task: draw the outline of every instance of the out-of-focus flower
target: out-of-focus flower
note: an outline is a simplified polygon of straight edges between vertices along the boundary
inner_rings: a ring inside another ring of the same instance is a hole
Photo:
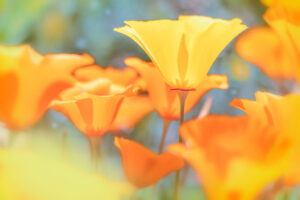
[[[283,176],[284,183],[288,185],[294,185],[300,182],[300,174],[299,170],[300,164],[298,157],[300,153],[300,135],[298,134],[300,131],[299,119],[300,117],[300,96],[293,94],[287,95],[282,97],[265,92],[256,92],[256,101],[254,101],[243,99],[236,99],[230,104],[244,111],[248,115],[253,118],[255,117],[259,119],[261,122],[271,124],[275,127],[281,131],[281,137],[290,138],[290,142],[292,147],[293,147],[291,159],[288,162],[290,166],[285,172]]]
[[[178,89],[186,91],[193,90],[199,87],[204,80],[211,66],[217,57],[231,40],[248,27],[241,24],[241,19],[236,19],[230,20],[214,19],[209,17],[197,16],[179,16],[179,20],[158,20],[143,22],[145,21],[126,21],[126,26],[114,29],[119,32],[131,38],[146,52],[160,72],[165,82],[173,89]]]
[[[133,69],[132,68],[118,69],[110,66],[106,68],[102,68],[101,66],[95,65],[91,65],[93,66],[89,66],[82,68],[78,69],[74,74],[77,80],[85,82],[88,81],[94,80],[100,78],[105,78],[109,79],[114,83],[119,85],[128,86],[129,84],[133,84],[138,78],[138,76],[137,72]]]
[[[62,54],[48,54],[44,56],[40,54],[27,45],[22,45],[24,46],[14,47],[0,46],[0,118],[8,127],[16,129],[24,129],[36,123],[43,115],[48,108],[49,103],[63,90],[73,85],[75,81],[71,73],[78,67],[91,64],[94,62],[93,58],[88,55]]]
[[[117,132],[124,129],[128,130],[133,129],[138,122],[148,114],[154,110],[154,109],[150,100],[148,96],[144,95],[136,95],[138,96],[128,97],[130,98],[125,98],[121,105],[118,113],[116,117],[109,130],[109,132]]]
[[[293,78],[300,79],[300,57],[299,59],[300,51],[300,9],[297,10],[295,7],[290,7],[293,5],[287,4],[281,5],[279,2],[268,9],[264,16],[265,21],[271,26],[269,27],[255,27],[246,32],[239,37],[236,43],[235,49],[240,56],[259,67],[264,73],[272,78]],[[300,2],[298,2],[299,6]]]
[[[47,159],[29,152],[4,150],[0,149],[0,199],[7,200],[79,200],[85,199],[96,200],[100,199],[107,200],[118,200],[132,193],[133,189],[131,185],[122,182],[112,181],[97,174],[91,174],[80,170],[55,160]]]
[[[115,137],[115,144],[119,150],[121,154],[123,163],[123,168],[126,176],[131,183],[135,186],[139,188],[150,186],[158,181],[162,178],[170,173],[182,168],[184,164],[183,160],[179,157],[167,152],[157,155],[150,150],[138,143],[122,138]]]
[[[88,82],[84,84],[80,83],[73,88],[69,89],[65,91],[60,94],[60,99],[56,100],[52,103],[52,108],[57,111],[62,113],[71,120],[76,127],[83,133],[88,136],[100,136],[104,134],[108,131],[114,120],[122,102],[125,97],[131,95],[136,92],[136,88],[132,87],[127,88],[117,85],[113,84],[109,79],[98,79],[91,82]]]
[[[132,68],[128,67],[124,69],[119,69],[111,67],[103,68],[97,65],[93,65],[79,69],[74,73],[75,77],[80,81],[90,81],[101,78],[106,78],[110,80],[115,84],[118,84],[124,87],[127,87],[131,85],[138,88],[143,89],[145,88],[144,80],[140,78],[136,70]],[[118,113],[114,121],[110,127],[108,132],[118,132],[125,129],[131,129],[144,117],[148,114],[154,109],[150,101],[148,96],[144,95],[137,95],[129,98],[125,98],[121,105]]]
[[[270,6],[272,6],[276,4],[284,7],[288,7],[296,9],[300,9],[300,1],[298,0],[261,0],[261,2],[265,5],[269,7]]]
[[[127,58],[125,61],[126,65],[130,66],[134,68],[139,72],[146,82],[146,85],[149,96],[154,107],[158,112],[162,118],[169,119],[178,119],[180,115],[180,103],[176,91],[172,90],[170,86],[165,83],[163,78],[160,74],[158,69],[154,67],[151,62],[146,62],[138,58]],[[221,89],[228,89],[228,81],[226,75],[210,75],[202,80],[201,84],[197,87],[195,91],[190,92],[187,97],[185,107],[185,113],[189,112],[199,100],[203,96],[209,91],[216,88]]]
[[[200,177],[204,188],[209,199],[215,200],[222,199],[226,200],[237,199],[254,199],[265,186],[270,183],[279,179],[286,168],[287,168],[291,149],[290,146],[290,138],[281,137],[281,133],[277,129],[272,126],[266,126],[259,121],[247,116],[242,116],[234,117],[223,115],[209,115],[202,119],[197,119],[191,120],[183,124],[180,128],[180,133],[187,145],[175,144],[168,146],[168,150],[181,156],[187,160],[197,172]]]

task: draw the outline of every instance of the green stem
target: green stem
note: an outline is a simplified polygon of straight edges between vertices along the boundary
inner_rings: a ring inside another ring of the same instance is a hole
[[[180,104],[180,126],[184,121],[184,115],[185,103],[188,93],[188,91],[178,91],[177,94],[179,98]],[[177,171],[176,171],[174,187],[174,200],[178,200],[180,194],[179,194],[181,189],[179,188],[180,178],[180,170],[179,170]],[[183,144],[183,141],[179,133],[179,143]]]
[[[93,169],[96,173],[98,171],[99,157],[99,152],[100,140],[100,136],[86,136],[89,144],[90,149],[91,163],[93,167]]]
[[[162,121],[163,119],[163,130],[161,139],[159,147],[158,154],[161,154],[163,150],[166,136],[167,134],[168,129],[172,121],[173,120],[165,119],[163,117]]]

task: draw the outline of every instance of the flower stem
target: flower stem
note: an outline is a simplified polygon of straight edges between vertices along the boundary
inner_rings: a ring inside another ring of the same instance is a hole
[[[180,105],[180,126],[184,121],[184,113],[185,103],[188,93],[188,91],[178,91],[177,96],[178,94]],[[174,187],[174,200],[178,200],[180,195],[180,191],[181,189],[179,188],[180,178],[180,170],[179,170],[177,171],[176,171]],[[179,133],[179,143],[183,143],[183,141]]]
[[[99,155],[100,136],[86,136],[89,144],[90,149],[91,163],[93,167],[93,169],[96,173],[98,171]]]
[[[162,121],[163,119],[163,130],[161,139],[159,147],[158,154],[161,154],[163,150],[166,136],[167,134],[168,129],[172,121],[173,120],[165,119],[163,117]]]

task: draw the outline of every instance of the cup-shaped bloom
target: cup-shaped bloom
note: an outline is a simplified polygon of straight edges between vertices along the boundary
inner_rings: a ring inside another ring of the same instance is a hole
[[[23,45],[25,46],[13,47],[0,46],[0,120],[4,122],[9,128],[22,129],[26,128],[37,122],[43,115],[48,108],[51,101],[58,96],[61,91],[73,85],[75,81],[71,73],[78,67],[85,65],[91,64],[94,62],[93,58],[87,55],[61,54],[48,54],[44,56],[40,54],[27,45]]]
[[[98,174],[91,174],[62,162],[54,159],[50,159],[45,156],[40,156],[35,153],[16,150],[13,151],[0,149],[0,199],[5,200],[77,200],[81,200],[85,199],[94,200],[102,199],[105,200],[119,200],[129,195],[133,192],[133,188],[130,184],[118,181],[112,181]]]
[[[91,83],[85,83],[89,85],[84,88],[81,84],[80,90],[78,88],[70,89],[62,93],[59,100],[55,100],[52,104],[52,108],[57,111],[63,113],[80,131],[86,135],[91,136],[99,136],[105,134],[108,130],[113,122],[116,116],[122,102],[125,97],[133,94],[137,89],[133,87],[124,88],[124,87],[112,84],[108,79],[103,80],[99,79],[100,80],[95,80]],[[94,84],[95,81],[98,84]],[[76,92],[80,91],[80,94]],[[70,92],[73,95],[69,95]]]
[[[183,159],[168,152],[163,153],[158,155],[153,153],[153,152],[140,144],[139,143],[122,138],[115,137],[115,144],[121,153],[123,166],[124,171],[127,178],[133,185],[139,188],[146,187],[151,185],[155,183],[170,173],[182,168],[184,164]]]
[[[166,84],[158,69],[154,67],[151,62],[146,62],[138,58],[126,58],[125,63],[129,66],[135,68],[141,75],[146,82],[146,86],[149,96],[154,107],[158,112],[162,118],[169,119],[178,119],[180,115],[180,102],[176,91],[172,90],[170,86]],[[221,89],[228,89],[228,83],[227,76],[223,75],[210,75],[205,77],[199,86],[193,91],[189,92],[185,104],[185,113],[189,112],[202,97],[209,91],[216,88]]]
[[[300,135],[298,134],[300,131],[299,119],[300,117],[300,95],[291,94],[284,96],[279,96],[265,92],[257,92],[255,101],[243,99],[236,99],[231,102],[231,105],[236,107],[244,111],[249,116],[253,118],[256,117],[262,122],[271,124],[275,127],[281,131],[281,137],[289,137],[291,142],[290,142],[293,149],[291,156],[291,160],[289,162],[290,166],[285,172],[283,176],[284,183],[288,185],[294,185],[300,182],[300,174],[299,169],[300,165],[298,157],[300,153]]]
[[[125,21],[126,26],[114,29],[119,32],[131,38],[144,50],[161,73],[163,78],[170,87],[174,89],[189,90],[193,90],[200,86],[201,82],[205,79],[210,68],[217,57],[221,52],[236,36],[247,28],[244,24],[243,26],[240,19],[224,20],[201,16],[179,16],[179,20],[169,20],[137,21]]]
[[[180,133],[187,145],[175,144],[168,146],[168,150],[182,156],[189,162],[199,175],[204,188],[209,199],[215,200],[222,199],[226,200],[237,199],[249,200],[255,198],[266,185],[280,178],[288,163],[290,148],[288,139],[281,138],[278,141],[278,131],[271,126],[266,126],[260,123],[260,121],[253,120],[247,116],[243,116],[233,117],[225,115],[209,115],[202,119],[196,119],[188,121],[180,127]]]
[[[295,9],[294,5],[287,2],[275,3],[267,10],[264,16],[265,21],[271,26],[269,27],[256,27],[248,31],[241,35],[236,44],[236,52],[242,57],[256,65],[267,75],[273,78],[293,78],[300,79],[300,57],[299,59],[300,51],[300,9]]]
[[[102,78],[106,78],[110,80],[115,84],[118,84],[125,87],[132,85],[141,89],[145,88],[143,80],[139,76],[136,70],[132,68],[128,67],[123,69],[119,69],[111,67],[103,68],[100,66],[95,65],[91,65],[79,69],[73,74],[79,81],[88,82],[93,85],[97,79]],[[144,117],[148,114],[153,111],[153,107],[148,96],[144,95],[137,95],[129,98],[125,98],[121,105],[118,113],[114,121],[109,130],[109,132],[117,132],[121,131],[125,129],[131,129]],[[104,88],[102,83],[103,90]],[[95,90],[99,90],[99,88]]]

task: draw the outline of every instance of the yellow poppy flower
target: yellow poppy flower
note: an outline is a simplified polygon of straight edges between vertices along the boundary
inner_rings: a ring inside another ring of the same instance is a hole
[[[125,21],[126,26],[119,28],[115,28],[115,31],[119,32],[133,39],[146,52],[160,72],[166,83],[173,89],[188,90],[195,90],[205,78],[211,66],[217,57],[221,52],[236,36],[247,28],[244,24],[243,26],[240,19],[225,20],[199,16],[179,16],[179,20],[169,20],[137,21]]]

